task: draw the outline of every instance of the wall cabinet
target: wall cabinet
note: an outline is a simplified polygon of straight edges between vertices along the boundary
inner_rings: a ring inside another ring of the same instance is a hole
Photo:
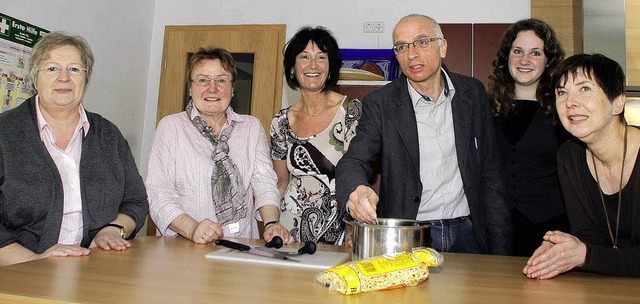
[[[447,55],[443,63],[453,72],[477,78],[486,86],[488,78],[492,71],[492,62],[496,55],[499,45],[499,41],[503,33],[512,25],[507,23],[493,24],[474,24],[439,24],[448,43]]]

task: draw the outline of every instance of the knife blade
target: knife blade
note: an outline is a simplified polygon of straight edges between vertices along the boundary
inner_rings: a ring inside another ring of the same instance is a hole
[[[219,239],[215,241],[215,244],[229,248],[238,250],[238,251],[250,254],[271,258],[290,261],[295,262],[299,262],[301,261],[286,256],[278,253],[264,251],[258,250],[247,245],[227,240],[223,239]]]

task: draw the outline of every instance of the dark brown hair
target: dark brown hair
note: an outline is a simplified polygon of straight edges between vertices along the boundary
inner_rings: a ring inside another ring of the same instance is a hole
[[[543,95],[541,101],[546,113],[554,122],[558,122],[556,104],[556,98],[555,93],[556,89],[564,87],[566,84],[570,75],[574,78],[580,73],[592,80],[600,87],[611,102],[618,97],[625,94],[625,75],[623,69],[617,62],[601,54],[576,54],[566,59],[560,63],[551,75],[549,84],[552,89],[550,93]],[[620,115],[622,119],[625,115]]]
[[[511,51],[512,45],[520,32],[531,30],[544,42],[544,52],[547,59],[547,65],[538,83],[537,92],[549,90],[548,85],[551,72],[564,57],[565,53],[552,28],[542,20],[532,18],[518,21],[511,26],[503,35],[500,40],[500,45],[496,57],[493,61],[493,71],[488,80],[488,93],[493,115],[497,118],[502,118],[510,116],[514,108],[515,82],[509,71],[508,65],[509,55]]]
[[[342,66],[342,59],[339,47],[337,42],[330,31],[324,27],[320,26],[313,28],[308,26],[300,29],[287,43],[284,53],[284,71],[286,80],[289,87],[295,90],[299,88],[299,83],[295,76],[291,72],[295,65],[297,55],[304,51],[310,41],[314,42],[322,52],[327,52],[329,61],[329,75],[321,92],[326,92],[332,89],[336,86],[339,79],[340,69]]]

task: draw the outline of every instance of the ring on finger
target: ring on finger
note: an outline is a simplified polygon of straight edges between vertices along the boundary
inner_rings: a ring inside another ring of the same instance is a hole
[[[206,235],[207,234],[203,233],[202,238],[204,241],[206,239]]]

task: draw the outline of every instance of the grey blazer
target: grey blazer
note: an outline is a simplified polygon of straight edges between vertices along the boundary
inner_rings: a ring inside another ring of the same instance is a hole
[[[363,113],[357,128],[357,134],[351,143],[348,151],[339,162],[336,171],[336,194],[341,208],[345,208],[350,193],[359,185],[367,185],[373,173],[374,163],[380,158],[381,164],[381,176],[380,201],[377,207],[378,217],[415,219],[417,214],[421,198],[422,188],[419,171],[419,152],[417,124],[413,107],[408,90],[406,76],[402,75],[391,83],[365,96],[363,102]],[[512,241],[510,214],[504,199],[504,181],[502,181],[500,156],[496,141],[493,122],[485,89],[479,80],[454,73],[447,72],[452,81],[455,92],[452,103],[456,151],[465,194],[468,201],[477,240],[483,252],[494,254],[510,254]]]

